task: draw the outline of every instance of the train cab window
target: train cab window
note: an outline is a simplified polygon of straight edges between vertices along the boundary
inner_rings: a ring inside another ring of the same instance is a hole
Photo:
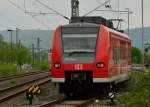
[[[84,63],[85,62],[89,62],[94,61],[95,57],[96,42],[97,40],[97,34],[64,34],[62,35],[63,45],[63,51],[64,55],[63,53],[64,62],[72,61],[73,62],[79,61]]]
[[[63,61],[65,63],[93,63],[95,60],[96,46],[98,34],[100,27],[100,26],[96,24],[86,23],[71,23],[71,24],[63,26],[62,27],[62,43]]]

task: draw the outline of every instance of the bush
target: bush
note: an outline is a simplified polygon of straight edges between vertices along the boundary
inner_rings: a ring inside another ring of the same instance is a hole
[[[133,73],[132,78],[129,83],[129,86],[122,92],[121,93],[118,97],[119,102],[122,104],[124,104],[125,107],[150,107],[150,90],[149,92],[150,88],[150,74],[149,72],[147,73]]]
[[[141,49],[135,48],[137,47],[132,47],[132,62],[138,64],[140,64],[142,60],[142,54],[140,50]]]
[[[6,64],[4,65],[0,65],[0,75],[12,75],[17,73],[16,66],[17,65],[10,64]]]
[[[35,64],[35,68],[36,67],[42,70],[49,70],[50,66],[49,62],[47,61],[40,61],[42,62],[37,62],[39,63]]]

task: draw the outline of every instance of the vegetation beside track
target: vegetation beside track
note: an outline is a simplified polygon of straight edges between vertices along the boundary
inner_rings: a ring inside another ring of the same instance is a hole
[[[48,52],[49,51],[43,51],[39,53],[36,52],[31,54],[31,50],[30,50],[24,46],[20,42],[16,44],[12,43],[10,43],[6,42],[1,34],[0,35],[0,75],[14,75],[20,73],[25,73],[27,71],[44,70],[49,70]],[[40,53],[40,58],[39,56]],[[29,70],[28,68],[29,66]]]
[[[13,75],[17,74],[16,66],[12,64],[2,64],[4,65],[0,65],[0,75]]]
[[[41,61],[35,64],[34,67],[42,70],[49,70],[50,66],[49,62],[47,61],[49,60],[44,60],[46,61]]]
[[[58,89],[56,88],[58,88],[54,83],[50,83],[52,84],[48,84],[47,86],[44,86],[44,88],[41,88],[40,96],[44,96],[48,94],[53,94],[51,92],[57,91]]]
[[[150,107],[150,72],[134,72],[132,75],[131,81],[130,79],[128,86],[127,87],[127,88],[122,91],[117,98],[122,105],[123,103],[123,107]]]

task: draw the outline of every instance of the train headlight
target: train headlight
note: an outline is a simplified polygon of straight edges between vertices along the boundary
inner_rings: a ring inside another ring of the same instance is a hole
[[[96,67],[99,68],[104,68],[105,66],[104,62],[100,62],[96,64]]]
[[[59,63],[55,63],[54,66],[56,68],[60,68],[61,66],[61,64]]]

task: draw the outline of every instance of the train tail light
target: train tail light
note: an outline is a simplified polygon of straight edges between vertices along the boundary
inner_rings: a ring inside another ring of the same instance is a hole
[[[96,64],[96,67],[99,68],[104,68],[105,66],[104,62],[100,62]]]
[[[54,66],[56,68],[60,68],[61,66],[61,64],[59,63],[55,63]]]

